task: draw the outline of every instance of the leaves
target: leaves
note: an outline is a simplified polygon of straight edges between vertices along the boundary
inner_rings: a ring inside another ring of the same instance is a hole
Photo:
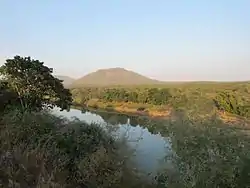
[[[22,106],[23,110],[39,110],[45,107],[51,107],[58,106],[63,110],[68,109],[72,102],[72,98],[71,94],[69,90],[64,88],[61,80],[57,79],[52,75],[53,69],[49,68],[42,63],[38,60],[34,60],[29,57],[24,57],[16,56],[12,59],[7,59],[5,64],[0,68],[0,72],[4,79],[8,83],[8,87],[14,92],[17,93],[20,102]]]
[[[230,113],[242,116],[249,117],[250,115],[250,107],[245,104],[247,102],[241,102],[244,100],[236,95],[238,94],[236,94],[224,91],[219,93],[214,100],[216,106],[219,110],[223,110]]]

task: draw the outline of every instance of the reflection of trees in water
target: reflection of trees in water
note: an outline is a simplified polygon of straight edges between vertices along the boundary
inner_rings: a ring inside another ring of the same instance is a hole
[[[123,124],[127,124],[128,118],[128,116],[121,114],[111,112],[95,111],[96,114],[101,116],[104,120],[106,122],[113,125]]]
[[[161,119],[154,119],[144,116],[129,115],[116,113],[112,112],[98,111],[94,111],[92,112],[102,117],[106,123],[114,125],[122,124],[123,125],[128,124],[133,127],[139,126],[143,128],[147,128],[150,133],[155,134],[160,133],[167,136],[169,128],[167,127],[171,124],[170,121],[165,120]],[[82,111],[85,112],[87,111]]]
[[[184,116],[180,116],[180,118],[174,122],[159,119],[157,120],[139,116],[130,116],[121,114],[101,112],[97,112],[106,122],[114,125],[119,124],[126,124],[129,117],[131,126],[135,126],[140,125],[141,127],[146,128],[153,134],[161,133],[162,136],[170,138],[173,154],[172,156],[169,155],[166,157],[172,161],[173,168],[162,172],[158,178],[158,182],[162,182],[162,187],[190,187],[199,188],[222,187],[247,187],[250,183],[250,137],[242,133],[240,129],[230,128],[217,119],[197,122],[193,124]]]
[[[135,127],[139,125],[140,127],[147,128],[152,134],[156,134],[160,132],[162,133],[167,130],[166,129],[166,128],[169,123],[167,120],[157,119],[152,119],[148,117],[144,116],[135,116],[123,114],[116,113],[110,112],[98,111],[93,112],[101,116],[104,120],[106,122],[113,125],[124,124],[128,124],[129,122],[129,125]]]
[[[141,128],[140,133],[141,134],[136,136],[138,137],[135,139],[128,138],[132,136],[132,130],[131,132],[132,127],[137,127],[135,126],[140,125],[140,127],[145,128],[148,123],[150,123],[149,118],[136,116],[132,116],[124,114],[115,113],[111,112],[97,111],[95,111],[96,114],[101,116],[104,120],[107,123],[113,125],[120,125],[118,124],[124,125],[123,128],[124,129],[121,137],[126,138],[127,141],[132,142],[138,143],[139,140],[142,139],[143,135],[143,131]],[[127,125],[129,126],[124,126]]]

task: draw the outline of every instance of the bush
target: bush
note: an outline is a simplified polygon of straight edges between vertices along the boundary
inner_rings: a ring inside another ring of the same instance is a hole
[[[250,147],[250,142],[248,133],[243,129],[227,128],[229,126],[214,117],[214,119],[207,119],[202,122],[195,122],[186,117],[188,119],[179,119],[173,124],[168,125],[165,130],[160,131],[162,135],[170,137],[171,142],[171,146],[173,153],[166,154],[165,161],[171,161],[171,165],[168,166],[159,173],[157,178],[158,186],[160,187],[183,188],[181,187],[190,188],[228,188],[249,187],[250,183],[250,155],[249,151]]]
[[[215,106],[220,110],[228,112],[234,114],[246,117],[249,117],[250,115],[250,107],[245,104],[246,103],[249,101],[246,101],[242,98],[238,97],[236,94],[227,92],[222,92],[218,94],[214,100]]]
[[[86,187],[90,188],[103,187],[119,187],[124,181],[131,182],[126,179],[134,172],[127,169],[127,162],[124,156],[126,156],[122,151],[121,143],[112,137],[103,129],[96,125],[88,125],[77,120],[71,121],[51,115],[45,112],[37,113],[28,113],[22,114],[17,111],[5,115],[2,120],[0,126],[0,186],[7,187]]]

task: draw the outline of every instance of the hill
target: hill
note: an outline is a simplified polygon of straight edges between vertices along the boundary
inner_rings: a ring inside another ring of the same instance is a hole
[[[80,87],[86,85],[104,86],[113,85],[142,85],[159,84],[163,83],[163,82],[149,78],[132,71],[127,70],[123,68],[111,68],[109,69],[101,69],[87,75],[73,82],[72,87]]]
[[[71,77],[59,75],[55,75],[55,77],[61,80],[63,80],[64,87],[65,85],[66,87],[71,85],[75,80],[76,79],[71,78]]]

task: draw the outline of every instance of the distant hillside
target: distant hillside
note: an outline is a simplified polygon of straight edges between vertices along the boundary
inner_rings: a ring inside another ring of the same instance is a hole
[[[61,80],[63,80],[64,87],[65,86],[69,86],[76,80],[72,78],[71,77],[59,75],[55,75],[55,77]]]
[[[162,82],[148,78],[135,72],[131,71],[121,68],[111,68],[109,69],[101,69],[87,75],[79,79],[74,82],[73,83],[71,87],[80,87],[86,85],[95,85],[99,86],[116,85],[141,85],[154,84],[158,84],[162,83]]]

